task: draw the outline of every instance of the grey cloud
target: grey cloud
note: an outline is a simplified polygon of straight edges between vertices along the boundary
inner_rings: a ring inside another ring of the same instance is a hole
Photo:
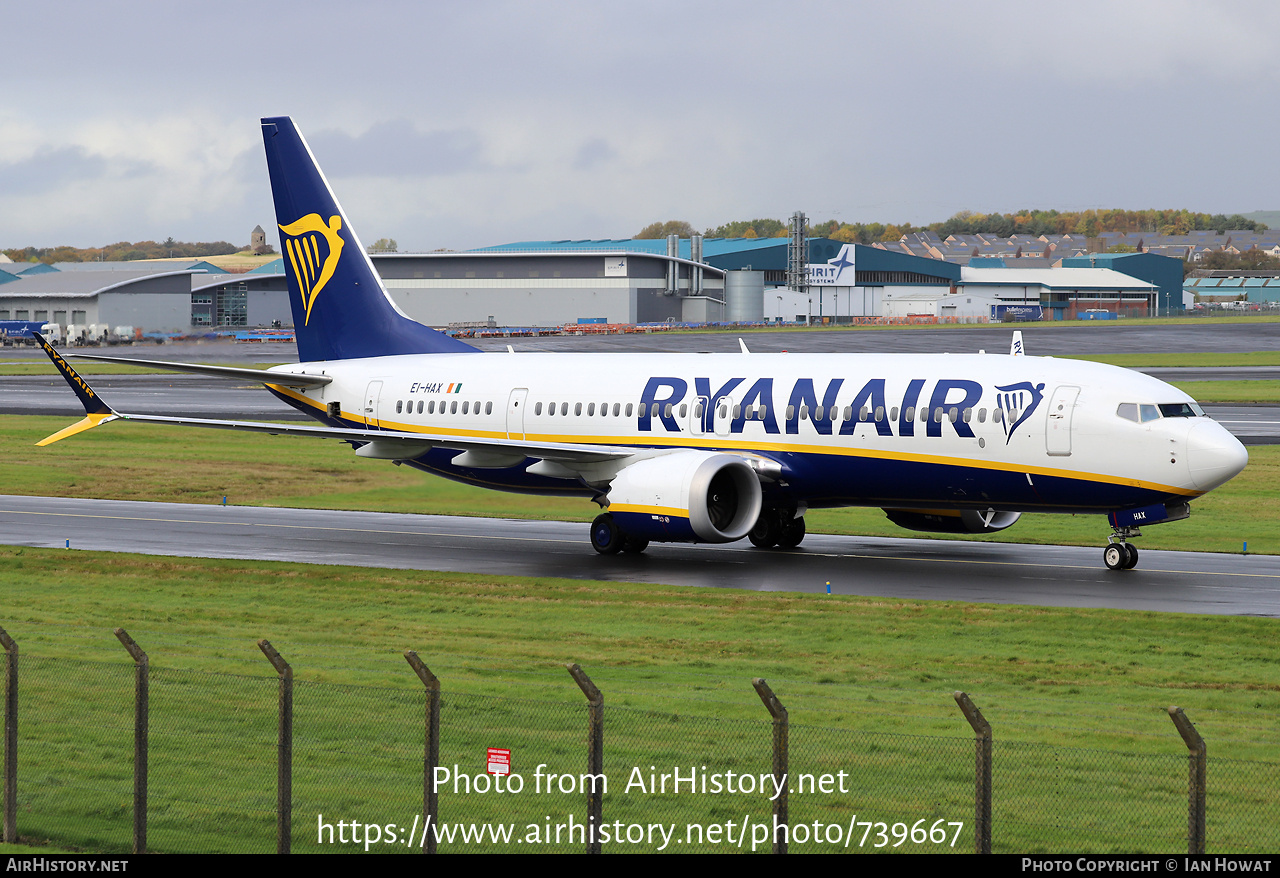
[[[68,182],[98,179],[110,176],[138,177],[154,169],[149,163],[136,161],[118,162],[88,153],[83,147],[73,146],[43,150],[30,158],[8,163],[0,163],[0,195],[6,196],[39,194],[51,191]]]
[[[354,137],[339,131],[321,131],[308,138],[318,162],[331,176],[348,176],[365,175],[394,177],[444,175],[483,167],[480,139],[474,131],[462,129],[445,131],[419,132],[408,120],[392,120],[376,124],[361,135]]]
[[[587,170],[602,162],[607,161],[616,157],[616,152],[604,138],[594,138],[584,143],[579,149],[573,164],[574,170]]]

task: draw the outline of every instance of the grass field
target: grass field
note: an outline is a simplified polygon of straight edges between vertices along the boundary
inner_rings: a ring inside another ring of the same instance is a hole
[[[109,631],[120,624],[147,650],[153,666],[153,840],[166,849],[271,849],[275,679],[254,643],[266,636],[292,664],[296,677],[295,844],[308,850],[316,813],[405,820],[415,807],[414,766],[421,767],[421,688],[400,653],[414,647],[442,681],[446,701],[444,762],[474,766],[481,747],[511,745],[518,770],[539,762],[567,771],[581,770],[584,701],[562,666],[578,661],[606,695],[606,770],[618,785],[632,766],[701,764],[767,772],[769,725],[749,680],[764,676],[790,711],[793,771],[852,771],[857,796],[792,797],[793,820],[865,818],[971,820],[972,735],[950,696],[967,690],[996,730],[997,850],[1178,850],[1185,825],[1185,750],[1163,708],[1182,705],[1211,743],[1211,850],[1269,850],[1279,843],[1273,788],[1280,779],[1280,739],[1271,718],[1280,707],[1277,620],[917,601],[227,561],[208,561],[52,550],[0,549],[6,584],[3,624],[23,650],[26,823],[73,847],[120,849],[128,839],[130,662]],[[707,821],[764,809],[760,797],[626,796],[607,798],[608,819]],[[536,820],[579,806],[576,799],[511,803],[444,795],[442,818]],[[101,806],[84,814],[85,797]]]
[[[0,421],[0,439],[8,450],[0,464],[0,481],[7,493],[88,498],[220,503],[225,495],[229,504],[590,521],[599,510],[586,499],[532,497],[471,487],[382,462],[358,459],[344,443],[208,430],[185,430],[148,424],[111,424],[41,449],[33,443],[70,423],[66,417],[12,416]],[[1246,540],[1252,553],[1280,553],[1280,512],[1274,509],[1274,498],[1280,494],[1280,445],[1251,448],[1249,466],[1231,482],[1195,502],[1191,519],[1147,528],[1141,547],[1224,552],[1239,551]],[[1102,516],[1026,515],[1012,528],[993,535],[967,539],[1078,545],[1101,545],[1109,531]],[[888,536],[919,536],[893,525],[879,509],[849,508],[811,511],[806,518],[812,532]]]

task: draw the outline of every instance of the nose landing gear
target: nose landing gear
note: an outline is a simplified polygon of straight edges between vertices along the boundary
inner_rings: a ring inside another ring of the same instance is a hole
[[[1126,540],[1141,535],[1139,528],[1123,527],[1116,528],[1114,533],[1108,538],[1109,545],[1104,549],[1104,563],[1109,570],[1125,570],[1134,568],[1138,561],[1138,549]]]

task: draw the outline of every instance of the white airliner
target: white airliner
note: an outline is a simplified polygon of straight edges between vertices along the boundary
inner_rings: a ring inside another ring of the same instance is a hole
[[[1245,448],[1184,393],[1152,377],[1108,365],[1021,355],[1019,337],[1010,355],[762,354],[649,354],[484,353],[411,320],[391,301],[302,136],[286,116],[262,122],[301,362],[267,371],[96,357],[261,382],[278,397],[321,422],[323,427],[119,414],[106,405],[49,344],[43,346],[85,406],[86,418],[40,445],[116,419],[339,439],[350,443],[358,456],[394,461],[456,480],[501,490],[588,497],[605,509],[590,526],[590,541],[598,553],[642,552],[650,541],[728,542],[747,537],[758,547],[794,548],[804,538],[807,509],[874,505],[906,529],[982,534],[1008,528],[1024,511],[1107,515],[1111,530],[1103,560],[1111,570],[1134,567],[1139,526],[1186,518],[1190,501],[1234,477],[1248,462]]]

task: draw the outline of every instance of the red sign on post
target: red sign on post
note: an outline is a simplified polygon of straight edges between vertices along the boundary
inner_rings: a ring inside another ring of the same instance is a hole
[[[487,748],[487,773],[498,775],[510,775],[510,749]]]

